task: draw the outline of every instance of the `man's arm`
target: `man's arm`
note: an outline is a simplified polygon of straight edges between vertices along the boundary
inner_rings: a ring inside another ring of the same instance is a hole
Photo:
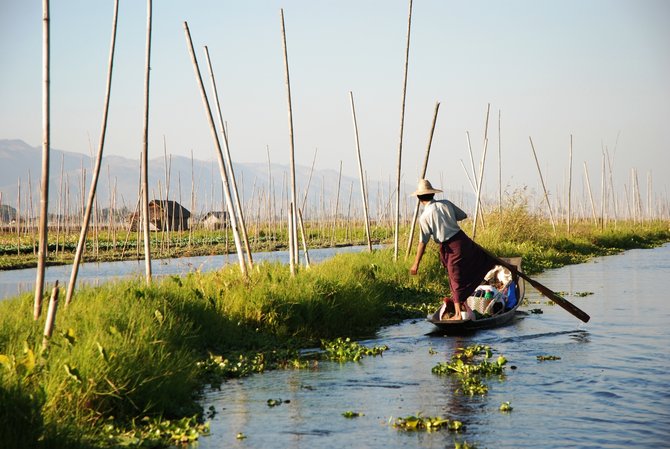
[[[420,241],[418,244],[417,248],[417,252],[414,263],[410,269],[410,274],[412,275],[416,275],[418,271],[418,268],[424,253],[425,252],[426,244]]]

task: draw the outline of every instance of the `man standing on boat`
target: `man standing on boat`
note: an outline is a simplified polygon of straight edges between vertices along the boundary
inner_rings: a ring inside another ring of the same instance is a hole
[[[427,244],[431,238],[441,246],[439,250],[441,263],[447,269],[451,290],[451,299],[454,303],[455,315],[448,319],[461,320],[461,311],[466,309],[462,305],[481,283],[488,272],[496,265],[496,261],[489,256],[463,232],[457,222],[467,218],[467,214],[447,199],[435,201],[433,196],[443,190],[434,189],[429,181],[425,179],[420,179],[418,184],[418,188],[412,195],[417,196],[424,208],[419,220],[420,228],[420,238],[414,263],[410,269],[410,274],[416,275]]]

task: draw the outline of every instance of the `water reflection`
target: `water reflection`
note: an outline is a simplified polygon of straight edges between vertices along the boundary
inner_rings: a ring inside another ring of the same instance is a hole
[[[152,260],[152,274],[157,277],[175,274],[185,274],[192,271],[213,271],[231,263],[238,263],[237,255],[218,255]],[[98,285],[113,279],[133,277],[143,278],[145,269],[143,260],[96,263],[86,263],[80,266],[77,282],[92,285]],[[0,300],[27,292],[33,291],[36,274],[36,268],[18,270],[0,271]],[[366,246],[351,246],[349,247],[327,248],[309,250],[310,259],[312,263],[317,263],[338,253],[351,252],[359,252],[367,248]],[[57,279],[63,289],[69,280],[72,268],[70,264],[61,266],[50,266],[46,268],[45,282],[52,285]],[[275,261],[289,263],[288,251],[276,251],[274,252],[254,253],[254,261]],[[375,249],[382,248],[378,244]]]

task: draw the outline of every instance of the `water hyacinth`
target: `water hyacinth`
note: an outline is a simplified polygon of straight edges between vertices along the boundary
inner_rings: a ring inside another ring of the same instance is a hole
[[[353,341],[349,338],[344,339],[339,338],[332,341],[322,341],[322,346],[325,352],[324,357],[328,360],[341,362],[354,361],[358,361],[365,356],[375,356],[382,355],[384,351],[388,350],[388,346],[384,345],[382,346],[369,348]]]
[[[441,362],[432,368],[433,373],[439,375],[453,375],[457,376],[460,382],[459,391],[470,396],[479,395],[484,395],[488,392],[488,388],[483,381],[484,377],[495,375],[500,376],[504,376],[504,368],[508,360],[500,354],[494,363],[488,360],[492,357],[492,351],[490,347],[481,345],[473,345],[465,348],[459,348],[459,351],[453,355],[450,362]],[[475,361],[478,358],[484,358],[479,362]]]
[[[429,432],[447,428],[451,432],[465,431],[465,428],[462,422],[455,420],[450,420],[439,416],[433,417],[424,417],[419,414],[416,416],[400,417],[393,421],[393,427],[405,431],[427,431]]]

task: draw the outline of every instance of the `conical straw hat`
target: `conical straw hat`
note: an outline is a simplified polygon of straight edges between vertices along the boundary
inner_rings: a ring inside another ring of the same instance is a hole
[[[418,183],[417,190],[411,194],[413,196],[417,196],[429,194],[433,193],[441,193],[443,190],[435,189],[427,179],[420,179]]]

